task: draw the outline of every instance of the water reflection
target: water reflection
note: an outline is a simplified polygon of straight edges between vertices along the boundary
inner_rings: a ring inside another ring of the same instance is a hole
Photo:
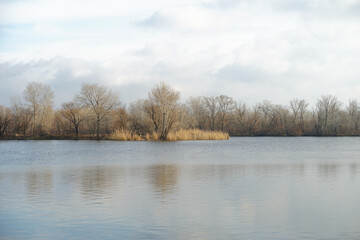
[[[81,183],[81,193],[84,198],[90,200],[98,200],[102,198],[107,198],[111,197],[113,193],[117,191],[118,180],[122,177],[122,168],[116,168],[105,166],[96,166],[94,167],[88,167],[81,169],[79,174]],[[98,202],[101,203],[101,201]]]
[[[28,196],[31,198],[37,198],[43,196],[48,195],[52,193],[53,185],[53,175],[51,170],[45,170],[41,171],[33,171],[26,173],[25,183],[26,182]]]
[[[317,169],[318,169],[318,173],[319,177],[323,179],[324,180],[335,180],[338,172],[340,170],[340,166],[338,164],[334,164],[330,163],[332,164],[318,164]]]
[[[355,163],[351,163],[350,165],[349,163],[349,171],[350,175],[353,179],[357,177],[360,173],[360,164]]]
[[[186,143],[129,143],[101,142],[97,148],[97,142],[91,142],[91,146],[82,142],[56,142],[49,151],[59,151],[39,154],[35,157],[48,156],[38,160],[29,158],[19,159],[0,166],[0,239],[39,239],[43,238],[54,239],[219,239],[299,239],[307,237],[311,239],[359,239],[358,224],[360,220],[360,195],[357,191],[360,187],[360,152],[350,157],[356,151],[348,152],[349,143],[343,151],[337,145],[337,151],[323,157],[322,151],[307,142],[303,151],[299,141],[312,141],[311,138],[272,139],[265,152],[261,149],[268,139],[250,139],[243,138],[219,144],[206,142]],[[141,146],[144,150],[133,153],[134,146]],[[66,155],[66,148],[72,149],[72,156]],[[301,153],[295,154],[286,149],[295,149]],[[289,147],[281,147],[291,141],[295,142]],[[259,141],[256,146],[252,141]],[[46,146],[44,141],[39,145]]]
[[[242,176],[246,174],[246,169],[250,166],[242,165],[217,165],[211,164],[213,165],[198,165],[188,166],[184,167],[185,171],[186,174],[187,170],[193,178],[197,180],[201,180],[202,181],[210,179],[217,179],[223,181],[231,179],[235,176],[239,176],[238,177]]]
[[[158,164],[160,165],[152,165],[148,167],[147,171],[150,177],[150,179],[152,183],[157,194],[159,194],[163,197],[164,197],[171,194],[176,188],[178,180],[179,171],[178,166],[174,165]]]
[[[194,184],[211,181],[224,184],[231,181],[252,176],[261,176],[265,177],[296,176],[297,179],[305,179],[307,171],[312,176],[311,170],[314,170],[311,165],[301,164],[268,164],[206,165],[186,165],[154,164],[156,165],[138,166],[87,166],[80,168],[41,169],[36,172],[33,168],[28,171],[14,172],[7,173],[5,172],[0,172],[0,184],[4,187],[10,184],[15,187],[24,184],[28,198],[41,197],[52,194],[57,184],[60,188],[56,191],[66,191],[79,192],[84,199],[91,200],[98,200],[102,198],[108,198],[120,192],[125,183],[135,186],[140,183],[148,186],[153,192],[153,196],[165,197],[170,196],[177,191],[181,182],[190,181]],[[344,177],[344,171],[348,168],[348,173],[351,178],[357,178],[360,174],[360,164],[354,163],[343,165],[331,163],[328,164],[322,163],[316,165],[314,174],[322,181],[333,181],[339,177]]]

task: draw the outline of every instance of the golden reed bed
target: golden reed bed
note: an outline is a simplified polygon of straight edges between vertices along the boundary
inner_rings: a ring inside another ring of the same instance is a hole
[[[167,137],[167,141],[173,141],[196,140],[228,140],[230,134],[219,131],[207,131],[196,129],[181,130],[183,129],[175,132],[170,132]],[[125,130],[117,130],[106,138],[110,140],[127,141],[139,141],[144,140],[151,141],[159,141],[159,135],[155,132],[152,134],[146,134],[145,136],[141,136],[131,131]]]

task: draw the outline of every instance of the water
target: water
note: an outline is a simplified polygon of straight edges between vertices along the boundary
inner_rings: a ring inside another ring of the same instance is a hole
[[[233,138],[229,141],[159,142],[69,141],[0,141],[0,239],[360,239],[360,138]]]

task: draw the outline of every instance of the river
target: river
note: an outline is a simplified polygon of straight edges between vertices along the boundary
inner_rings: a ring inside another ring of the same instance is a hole
[[[134,142],[98,141],[0,141],[0,239],[215,239],[360,239],[360,137],[234,137],[227,141]]]

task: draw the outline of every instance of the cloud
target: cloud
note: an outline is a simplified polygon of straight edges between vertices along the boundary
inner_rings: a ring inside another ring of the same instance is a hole
[[[203,6],[208,7],[214,8],[218,8],[222,9],[225,8],[225,9],[237,7],[239,4],[244,3],[250,3],[250,4],[255,2],[257,0],[248,1],[250,0],[205,0],[207,1],[203,1]]]
[[[48,60],[44,60],[23,62],[6,62],[0,63],[0,74],[1,84],[6,87],[0,88],[0,104],[9,105],[10,96],[21,96],[27,84],[34,81],[43,83],[51,86],[55,93],[55,104],[57,106],[66,101],[71,101],[76,93],[80,90],[81,84],[85,82],[90,83],[96,83],[107,86],[119,93],[121,101],[128,103],[147,96],[147,91],[153,87],[155,83],[162,81],[168,82],[175,88],[180,91],[190,84],[191,77],[202,74],[202,71],[195,71],[190,67],[173,65],[164,61],[158,61],[148,66],[146,61],[137,63],[133,62],[128,65],[122,66],[122,62],[112,62],[90,61],[85,60],[59,57],[56,57]],[[193,83],[193,87],[201,83]],[[185,92],[185,96],[188,96]]]
[[[273,78],[273,77],[267,74],[260,69],[258,69],[252,66],[248,66],[236,64],[233,63],[225,66],[218,70],[218,71],[215,75],[216,78],[222,81],[229,82],[245,82],[249,83],[263,81],[267,81]]]
[[[178,2],[162,0],[144,1],[89,0],[83,1],[28,0],[0,3],[0,75],[1,79],[0,102],[7,104],[9,95],[20,95],[28,82],[39,81],[52,85],[58,102],[71,100],[74,93],[80,89],[81,82],[96,82],[118,90],[124,102],[146,97],[146,91],[159,81],[166,81],[182,93],[183,98],[190,96],[227,94],[236,98],[240,95],[247,102],[256,102],[265,99],[286,103],[294,96],[313,99],[326,93],[338,94],[339,98],[356,97],[359,93],[360,37],[359,0],[302,0],[296,1],[274,0],[185,0]]]
[[[1,88],[0,93],[1,97],[0,102],[8,102],[11,96],[21,96],[24,89],[29,82],[39,82],[50,85],[56,93],[55,96],[55,101],[58,105],[63,102],[72,100],[74,95],[80,88],[81,83],[85,82],[96,83],[101,83],[110,78],[111,72],[99,63],[85,61],[77,59],[68,59],[60,57],[58,57],[48,60],[33,61],[21,63],[14,63],[8,62],[0,64],[0,77],[2,80],[2,84],[6,86],[6,88]]]
[[[176,24],[175,19],[174,19],[169,15],[165,13],[159,12],[154,12],[153,15],[139,22],[138,25],[145,28],[156,27],[164,28],[166,27],[170,27]]]
[[[149,17],[142,20],[137,25],[146,29],[171,29],[181,31],[195,32],[214,31],[218,30],[222,28],[226,28],[230,23],[228,18],[220,15],[215,11],[207,9],[196,7],[190,6],[192,7],[171,8],[163,9],[154,13]]]

